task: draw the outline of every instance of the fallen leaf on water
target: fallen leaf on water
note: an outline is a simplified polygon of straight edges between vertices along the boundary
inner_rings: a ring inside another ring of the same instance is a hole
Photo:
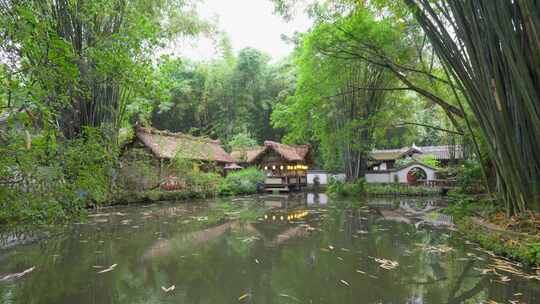
[[[378,258],[374,258],[375,261],[380,264],[379,266],[384,269],[390,270],[395,268],[399,266],[399,262],[390,260]]]
[[[242,295],[237,299],[240,301],[241,301],[249,297],[249,294],[247,293]]]
[[[366,274],[366,272],[362,271],[357,269],[356,272],[363,274]]]
[[[332,245],[328,245],[328,247],[330,250],[334,250],[334,247]]]
[[[114,264],[112,265],[108,268],[98,272],[98,274],[100,274],[112,271],[117,265],[118,264]]]
[[[337,257],[338,260],[343,261],[344,261],[344,259],[340,257]]]
[[[257,264],[261,264],[260,263],[258,259],[255,259],[255,261]]]
[[[279,295],[279,296],[289,298],[294,300],[298,302],[300,302],[300,300],[295,297],[282,293],[280,294]]]
[[[161,289],[165,292],[167,293],[174,290],[175,289],[175,285],[171,285],[171,286],[167,288],[163,286],[161,286]]]
[[[0,278],[0,282],[5,281],[16,279],[17,279],[31,272],[35,269],[35,265],[34,267],[29,268],[21,272],[17,273],[10,274]]]
[[[349,287],[350,285],[347,281],[343,280],[340,280],[341,283]]]

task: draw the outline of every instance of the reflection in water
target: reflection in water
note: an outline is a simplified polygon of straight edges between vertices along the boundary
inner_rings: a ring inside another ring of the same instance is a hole
[[[465,243],[459,236],[445,229],[433,229],[434,225],[451,225],[451,219],[437,213],[439,202],[414,200],[371,200],[367,203],[329,198],[323,194],[308,194],[292,196],[268,196],[215,201],[193,204],[158,204],[146,206],[126,207],[91,217],[88,223],[69,226],[60,234],[41,241],[0,251],[0,277],[36,266],[35,270],[20,279],[0,284],[0,303],[83,303],[360,303],[480,303],[485,301],[537,303],[540,299],[540,284],[505,272],[510,281],[499,283],[493,273],[483,274],[477,270],[489,267],[494,258]],[[381,268],[376,258],[396,262],[398,266],[392,269]],[[115,264],[113,270],[101,274],[97,273]],[[161,287],[173,286],[175,290],[164,292]]]
[[[306,198],[307,205],[310,206],[317,205],[322,206],[327,204],[328,202],[328,196],[324,193],[307,193]]]

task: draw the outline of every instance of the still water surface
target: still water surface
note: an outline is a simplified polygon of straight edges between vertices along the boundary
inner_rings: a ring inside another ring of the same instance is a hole
[[[365,202],[331,199],[322,194],[302,194],[294,197],[272,196],[221,199],[190,204],[168,203],[110,208],[93,215],[82,223],[73,223],[44,238],[42,232],[16,234],[12,232],[0,233],[0,280],[0,303],[53,303],[57,304],[80,303],[379,303],[540,303],[540,281],[526,276],[535,274],[478,249],[447,227],[451,219],[437,213],[437,202],[415,200],[399,201],[381,199]],[[21,272],[36,267],[22,277],[5,279],[7,275]],[[23,239],[31,240],[30,244],[16,245]]]

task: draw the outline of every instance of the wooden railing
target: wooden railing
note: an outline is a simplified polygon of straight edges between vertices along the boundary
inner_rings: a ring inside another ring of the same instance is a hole
[[[455,180],[441,179],[437,179],[435,180],[418,180],[415,182],[411,183],[411,185],[418,186],[432,187],[443,188],[453,188],[457,186],[457,182]]]

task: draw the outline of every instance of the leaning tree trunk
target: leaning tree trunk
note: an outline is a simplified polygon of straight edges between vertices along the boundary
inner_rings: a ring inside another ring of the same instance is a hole
[[[510,214],[517,214],[529,209],[540,210],[540,11],[540,2],[528,0],[447,0],[436,1],[426,0],[405,0],[429,38],[438,55],[458,81],[488,143],[489,154],[496,168],[499,190]]]

